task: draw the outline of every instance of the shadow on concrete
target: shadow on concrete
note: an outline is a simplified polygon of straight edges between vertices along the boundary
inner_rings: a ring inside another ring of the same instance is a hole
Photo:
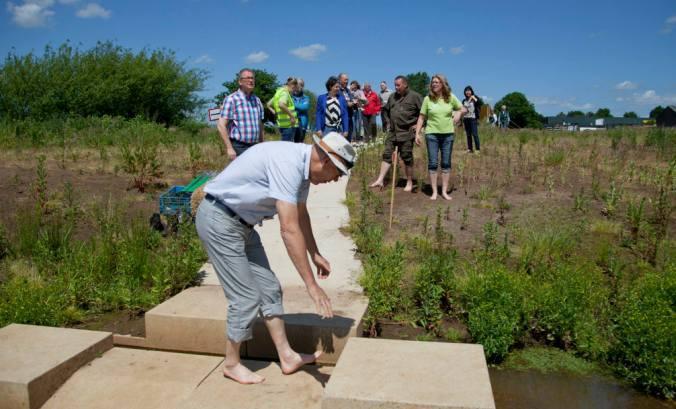
[[[333,354],[342,350],[355,323],[354,319],[336,315],[330,319],[322,319],[318,314],[304,313],[283,314],[288,340],[293,349],[302,353],[313,353],[320,348],[326,354]],[[266,358],[273,359],[277,358],[276,350],[262,319],[258,319],[254,326],[253,339],[247,342],[247,356],[251,358]]]

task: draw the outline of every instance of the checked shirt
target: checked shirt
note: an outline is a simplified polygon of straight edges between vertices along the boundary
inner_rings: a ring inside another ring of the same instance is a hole
[[[248,97],[240,89],[238,91],[226,97],[221,114],[222,117],[228,120],[228,130],[230,138],[244,143],[251,144],[258,142],[260,133],[260,123],[263,118],[264,113],[262,104],[259,98],[253,94]]]

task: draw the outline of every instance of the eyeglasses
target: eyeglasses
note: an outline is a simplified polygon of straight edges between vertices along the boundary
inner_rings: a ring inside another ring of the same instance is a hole
[[[252,77],[240,77],[240,80],[253,80],[256,78]]]

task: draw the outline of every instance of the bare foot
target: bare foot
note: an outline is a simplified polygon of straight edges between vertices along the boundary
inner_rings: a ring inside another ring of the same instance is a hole
[[[430,200],[437,200],[437,193],[433,193],[430,198]]]
[[[371,188],[378,187],[382,189],[384,186],[383,182],[377,180],[371,184],[370,185]]]
[[[450,201],[451,199],[452,201],[452,197],[446,193],[445,192],[441,194],[443,195],[441,196],[445,197],[443,198]]]
[[[412,183],[407,183],[404,189],[405,192],[411,192],[413,188],[413,187]]]
[[[259,375],[254,373],[240,363],[238,364],[232,367],[224,367],[223,374],[224,376],[242,384],[255,384],[262,383],[266,379]]]
[[[322,355],[322,351],[317,351],[313,354],[302,354],[294,353],[294,355],[288,358],[283,359],[282,360],[280,356],[280,365],[282,369],[283,374],[287,375],[291,374],[295,372],[303,366],[315,362],[318,357]]]

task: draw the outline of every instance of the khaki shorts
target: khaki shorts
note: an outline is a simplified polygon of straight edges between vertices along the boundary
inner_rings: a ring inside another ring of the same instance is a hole
[[[387,137],[385,142],[385,146],[383,154],[383,161],[389,164],[393,163],[392,162],[392,154],[397,146],[398,152],[399,157],[403,160],[406,166],[413,166],[413,146],[414,140],[410,139],[403,141],[394,141],[391,135]]]

